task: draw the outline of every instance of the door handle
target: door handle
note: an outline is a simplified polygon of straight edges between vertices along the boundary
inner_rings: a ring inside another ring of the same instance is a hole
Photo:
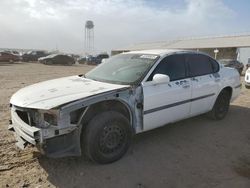
[[[181,86],[182,84],[186,84],[187,82],[187,80],[184,80],[180,81]]]
[[[194,77],[190,79],[193,81],[198,81],[196,82],[200,81],[196,78]]]
[[[214,80],[216,81],[214,82],[219,82],[220,80],[220,78],[218,78]]]
[[[190,85],[189,84],[185,84],[181,86],[184,88],[185,88],[185,89],[190,87]]]

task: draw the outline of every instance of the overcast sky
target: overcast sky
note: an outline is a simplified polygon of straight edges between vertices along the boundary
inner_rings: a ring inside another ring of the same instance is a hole
[[[11,48],[45,49],[49,50],[58,49],[65,52],[82,53],[84,49],[84,25],[86,20],[93,20],[95,25],[95,47],[97,51],[109,51],[112,49],[125,47],[135,43],[168,40],[174,39],[182,37],[231,34],[246,32],[250,31],[250,1],[246,0],[156,0],[152,1],[148,0],[46,0],[0,0],[0,48],[6,47]]]

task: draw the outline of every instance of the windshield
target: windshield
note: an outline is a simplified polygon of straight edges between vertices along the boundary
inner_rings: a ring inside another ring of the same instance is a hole
[[[112,57],[105,62],[95,68],[89,72],[85,75],[86,78],[104,82],[120,84],[132,84],[140,80],[147,72],[156,61],[157,60],[159,56],[155,55],[141,54],[121,54]]]

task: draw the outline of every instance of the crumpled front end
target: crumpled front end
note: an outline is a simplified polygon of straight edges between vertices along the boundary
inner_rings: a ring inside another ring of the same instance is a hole
[[[69,114],[64,114],[58,110],[42,110],[23,108],[17,106],[11,105],[11,118],[9,128],[9,130],[13,131],[17,141],[16,145],[21,149],[23,149],[29,144],[36,146],[42,153],[50,157],[73,156],[79,156],[81,153],[79,142],[80,136],[76,124],[71,124],[71,119]]]
[[[33,145],[35,145],[42,142],[41,139],[41,129],[33,126],[31,126],[31,121],[30,117],[29,112],[24,110],[25,109],[20,109],[16,107],[13,106],[11,109],[11,116],[12,118],[10,122],[9,129],[15,132],[15,136],[18,142],[16,144],[19,148],[24,149],[28,142],[29,143]]]

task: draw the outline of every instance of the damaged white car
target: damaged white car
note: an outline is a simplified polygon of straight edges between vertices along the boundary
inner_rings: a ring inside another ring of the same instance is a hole
[[[23,88],[13,95],[10,101],[12,119],[10,121],[9,129],[15,132],[19,148],[23,148],[28,144],[35,145],[44,154],[51,157],[74,156],[79,156],[84,153],[92,160],[99,163],[109,163],[120,159],[126,152],[130,144],[132,135],[146,131],[174,122],[208,112],[213,119],[219,120],[224,118],[228,112],[230,101],[234,100],[240,93],[241,86],[239,73],[235,69],[223,67],[217,61],[205,54],[197,52],[178,50],[149,50],[145,51],[129,52],[114,56],[84,75],[74,76],[42,82]]]

